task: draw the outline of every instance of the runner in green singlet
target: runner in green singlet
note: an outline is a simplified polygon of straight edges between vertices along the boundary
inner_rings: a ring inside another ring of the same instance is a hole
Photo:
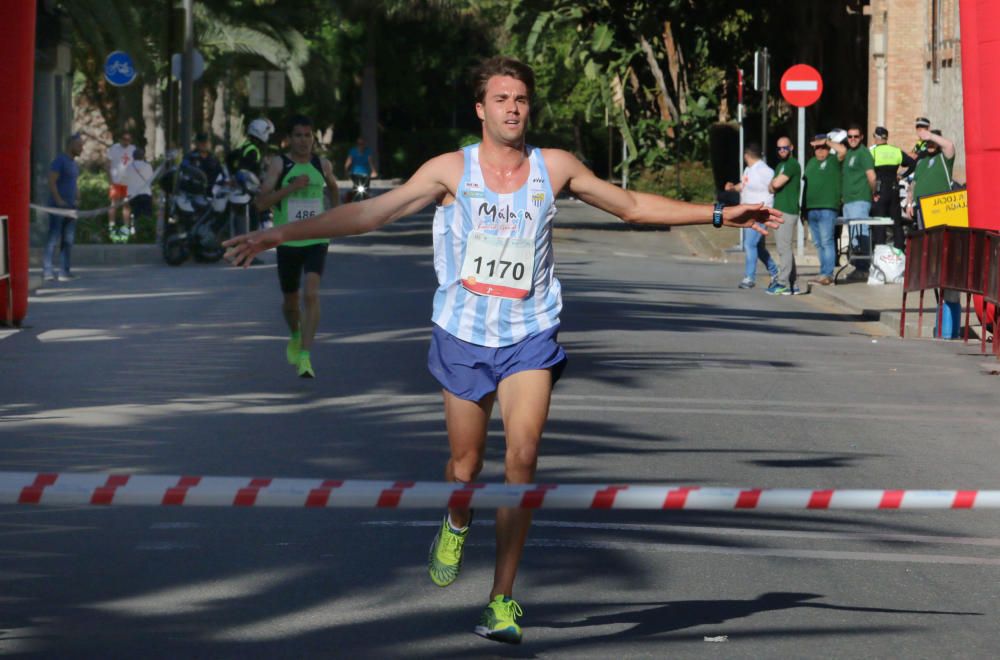
[[[338,190],[331,163],[313,153],[314,138],[312,121],[307,117],[298,115],[291,117],[288,125],[289,153],[272,157],[266,169],[267,174],[255,202],[259,212],[275,206],[274,225],[279,226],[316,216],[325,210],[324,197],[328,197],[330,207],[338,203]],[[308,239],[285,242],[277,247],[279,283],[283,294],[282,312],[291,333],[286,348],[287,361],[296,368],[300,377],[315,378],[315,372],[311,363],[311,348],[320,317],[319,289],[330,239]],[[305,275],[304,297],[300,308],[300,288],[303,271]]]

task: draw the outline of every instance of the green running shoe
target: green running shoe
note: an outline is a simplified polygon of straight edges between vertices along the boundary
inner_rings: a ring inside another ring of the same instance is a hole
[[[468,524],[463,532],[453,531],[448,522],[448,515],[446,514],[441,526],[431,544],[428,561],[429,574],[433,582],[440,587],[446,587],[456,580],[460,571],[463,555],[463,547],[469,531]]]
[[[299,356],[298,365],[298,375],[302,378],[315,378],[315,373],[311,364],[309,352],[301,352]]]
[[[475,630],[476,634],[492,640],[510,644],[520,644],[522,637],[521,627],[516,623],[516,618],[523,615],[523,611],[517,602],[511,598],[502,594],[496,596],[485,609]]]
[[[289,338],[286,348],[286,359],[290,365],[298,365],[299,361],[299,356],[301,348],[301,339],[298,337]]]

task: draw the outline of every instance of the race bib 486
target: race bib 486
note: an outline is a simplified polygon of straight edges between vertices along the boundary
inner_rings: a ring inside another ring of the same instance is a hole
[[[290,197],[288,200],[288,222],[306,219],[315,216],[323,211],[323,202],[321,199],[309,198],[298,198]]]

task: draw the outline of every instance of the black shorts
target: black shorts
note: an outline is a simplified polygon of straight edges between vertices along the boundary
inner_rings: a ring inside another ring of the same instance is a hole
[[[305,246],[295,246],[281,245],[277,247],[277,262],[280,287],[283,293],[295,293],[300,289],[301,277],[302,272],[315,273],[320,276],[323,274],[328,247],[327,242]]]
[[[137,195],[129,199],[129,205],[132,215],[136,217],[153,217],[152,196],[144,194],[142,195]]]

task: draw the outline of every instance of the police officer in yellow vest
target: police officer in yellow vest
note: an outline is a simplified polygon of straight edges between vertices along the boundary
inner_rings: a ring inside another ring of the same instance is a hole
[[[295,115],[288,120],[289,153],[270,158],[260,191],[255,201],[258,211],[275,206],[274,221],[275,226],[307,219],[322,212],[329,206],[336,205],[339,199],[337,184],[330,161],[313,153],[314,135],[312,120],[302,115]],[[319,289],[330,239],[310,239],[285,243],[277,247],[277,260],[279,283],[283,296],[282,312],[291,334],[286,347],[286,358],[302,378],[315,378],[310,352],[320,317]],[[303,271],[305,275],[304,292],[301,309],[299,294]]]
[[[902,211],[899,196],[898,179],[901,167],[908,168],[915,164],[914,158],[897,147],[888,144],[889,133],[885,127],[877,126],[873,132],[875,144],[869,148],[874,162],[874,169],[876,176],[876,185],[872,207],[870,213],[872,217],[891,217],[894,223],[893,238],[893,245],[901,250],[905,248],[905,238],[902,225]],[[886,237],[884,227],[873,227],[873,244],[884,244]]]

